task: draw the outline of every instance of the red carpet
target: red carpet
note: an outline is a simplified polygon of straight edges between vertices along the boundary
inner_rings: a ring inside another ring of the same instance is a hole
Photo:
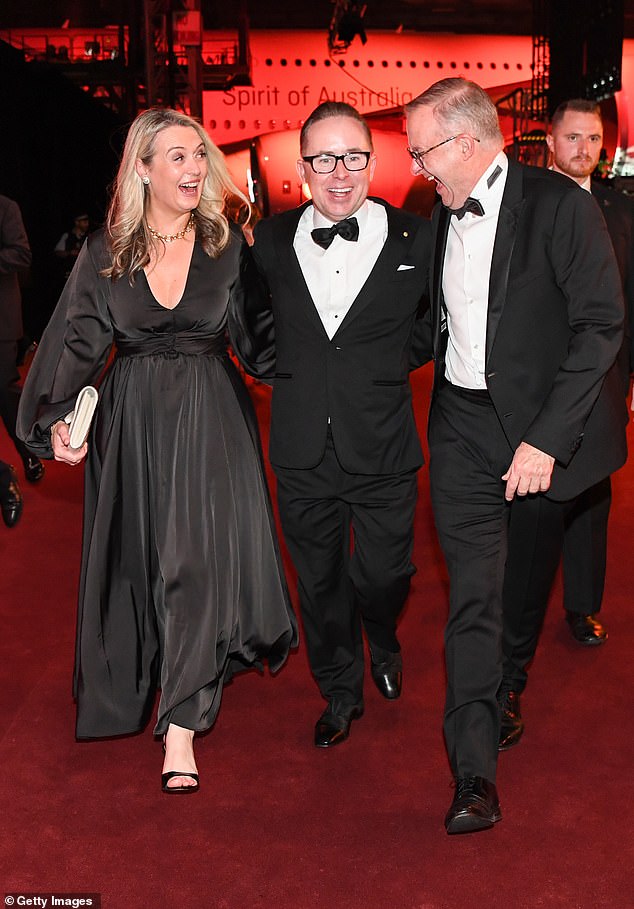
[[[447,837],[442,822],[453,792],[441,736],[443,689],[442,635],[446,610],[446,583],[431,524],[426,471],[421,471],[414,588],[400,631],[406,668],[401,701],[385,702],[367,679],[365,717],[354,724],[350,741],[329,753],[312,746],[312,729],[323,704],[310,677],[303,644],[276,678],[245,674],[228,686],[216,728],[197,745],[201,790],[198,795],[170,798],[160,793],[161,753],[150,733],[124,739],[76,744],[71,689],[75,604],[81,522],[81,472],[50,462],[39,486],[22,485],[26,504],[21,522],[11,531],[0,525],[1,577],[0,705],[3,722],[0,738],[2,862],[0,893],[99,892],[105,909],[485,909],[629,909],[634,906],[631,771],[631,694],[634,681],[630,517],[634,471],[631,463],[615,477],[608,579],[604,614],[611,638],[603,648],[585,649],[573,643],[562,618],[561,591],[556,588],[523,706],[527,729],[521,745],[501,757],[498,781],[504,819],[494,830],[464,837]],[[417,406],[424,429],[429,375],[417,378]],[[5,435],[0,438],[0,458],[17,462]],[[267,414],[267,394],[254,389],[261,414]]]

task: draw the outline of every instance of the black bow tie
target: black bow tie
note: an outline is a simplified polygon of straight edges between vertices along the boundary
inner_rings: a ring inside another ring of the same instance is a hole
[[[358,221],[354,216],[340,221],[336,223],[329,228],[318,228],[311,231],[311,236],[314,242],[326,250],[330,245],[338,233],[343,239],[356,242],[358,240],[359,230]]]
[[[449,209],[450,213],[456,216],[460,220],[464,217],[467,212],[471,212],[472,214],[480,216],[484,215],[484,210],[480,201],[469,196],[463,206],[457,209]]]

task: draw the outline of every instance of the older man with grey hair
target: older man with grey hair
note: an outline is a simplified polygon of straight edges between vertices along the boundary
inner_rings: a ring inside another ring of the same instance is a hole
[[[622,464],[625,458],[624,415],[606,403],[606,387],[620,379],[613,365],[622,340],[623,304],[619,273],[603,219],[593,199],[566,177],[515,163],[507,158],[495,107],[484,89],[459,77],[439,81],[407,105],[407,130],[413,172],[434,182],[441,201],[432,216],[434,253],[431,272],[431,310],[416,345],[418,357],[434,356],[435,372],[429,428],[431,494],[436,525],[450,577],[450,602],[446,636],[447,691],[444,732],[457,790],[444,822],[449,834],[486,829],[501,819],[496,779],[502,691],[502,594],[508,515],[511,503],[565,501]]]

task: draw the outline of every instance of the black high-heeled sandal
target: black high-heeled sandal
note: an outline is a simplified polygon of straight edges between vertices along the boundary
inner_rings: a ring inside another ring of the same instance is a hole
[[[162,791],[169,794],[174,793],[186,793],[197,792],[199,789],[199,774],[192,772],[169,771],[161,774]],[[178,777],[185,777],[195,781],[195,786],[178,786],[172,787],[168,786],[168,782],[172,779]]]

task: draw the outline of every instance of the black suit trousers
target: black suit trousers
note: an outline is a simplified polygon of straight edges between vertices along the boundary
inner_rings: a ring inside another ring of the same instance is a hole
[[[396,653],[400,648],[396,635],[397,620],[408,595],[412,573],[413,523],[417,494],[416,471],[386,476],[347,474],[339,464],[332,439],[329,435],[325,456],[314,469],[291,469],[276,467],[279,510],[285,539],[297,572],[300,604],[310,666],[323,696],[343,706],[362,705],[364,667],[362,633],[363,625],[370,644]]]
[[[563,552],[564,608],[570,612],[586,615],[600,612],[605,584],[608,522],[611,503],[611,480],[609,476],[582,493],[566,511],[564,523]]]
[[[431,495],[437,531],[449,573],[450,589],[449,615],[445,635],[447,690],[444,724],[445,740],[452,770],[457,777],[481,776],[493,782],[496,776],[500,716],[497,697],[502,675],[502,591],[508,517],[502,477],[511,462],[513,453],[487,393],[457,389],[442,381],[435,393],[431,409],[429,430]]]
[[[554,501],[539,494],[516,498],[511,505],[508,538],[508,547],[503,596],[504,623],[503,644],[504,661],[503,672],[503,688],[522,693],[527,680],[527,668],[534,655],[544,617],[550,591],[561,555],[564,529],[565,503]]]
[[[570,501],[558,502],[541,495],[515,500],[511,508],[508,551],[504,587],[504,687],[521,693],[526,686],[528,666],[534,657],[554,577],[563,552],[564,607],[574,613],[591,614],[600,610],[605,580],[608,520],[611,501],[611,480],[607,477]]]
[[[19,375],[16,364],[17,354],[17,341],[0,341],[0,416],[8,434],[21,458],[29,456],[29,451],[22,441],[17,438],[16,431],[17,414],[20,398],[20,390],[17,384],[19,380]]]

